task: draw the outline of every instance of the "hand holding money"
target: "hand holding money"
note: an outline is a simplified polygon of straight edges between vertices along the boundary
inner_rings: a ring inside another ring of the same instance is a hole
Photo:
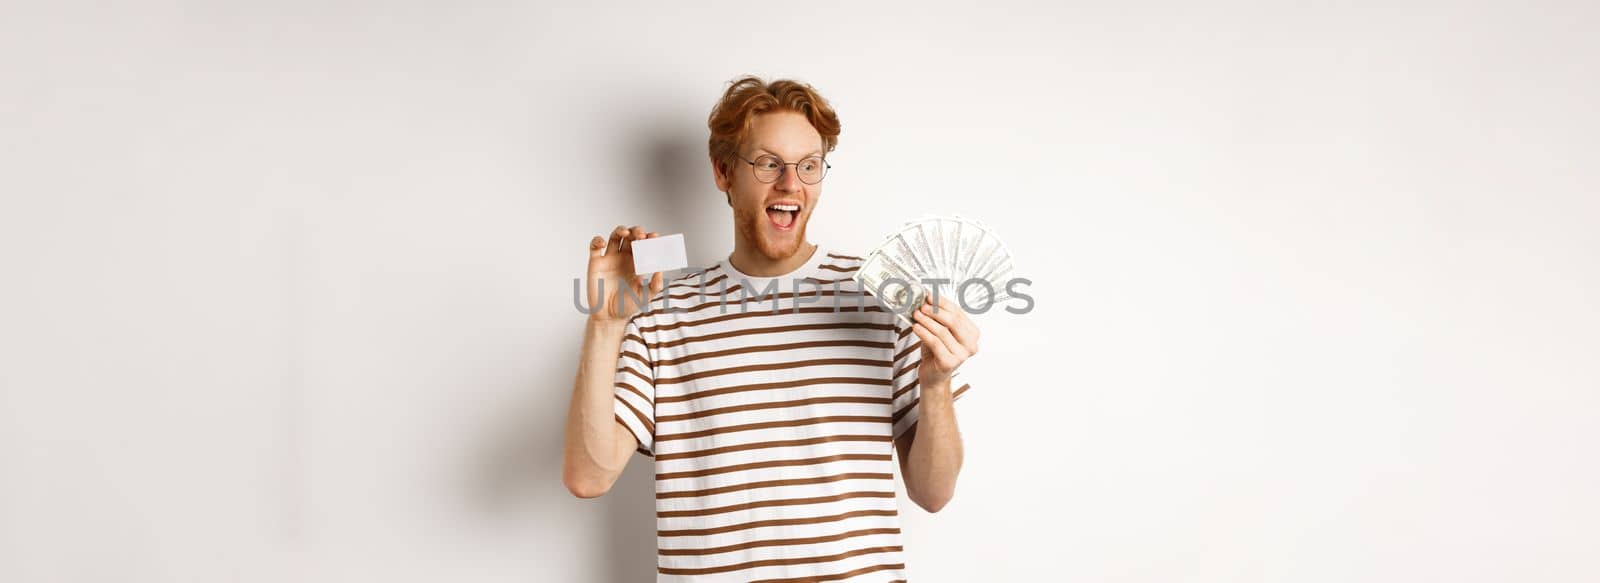
[[[921,361],[918,370],[918,378],[924,390],[937,387],[949,389],[949,380],[959,366],[978,352],[979,329],[969,316],[946,297],[941,296],[936,304],[929,298],[913,314],[913,331],[922,342]]]
[[[928,303],[930,296],[956,298],[950,309],[954,311],[970,310],[981,313],[1010,298],[1009,283],[1015,268],[1009,250],[989,228],[975,221],[957,217],[929,218],[911,222],[889,236],[875,249],[868,254],[862,266],[853,277],[886,308],[906,323],[912,323],[912,311]]]

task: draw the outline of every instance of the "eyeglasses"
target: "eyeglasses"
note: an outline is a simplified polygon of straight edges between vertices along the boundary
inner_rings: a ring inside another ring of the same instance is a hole
[[[751,165],[755,178],[762,183],[773,183],[780,177],[787,166],[794,166],[796,175],[802,183],[813,185],[822,181],[831,165],[819,156],[811,156],[794,163],[786,163],[774,155],[762,155],[753,160],[748,160],[735,154],[740,160]]]

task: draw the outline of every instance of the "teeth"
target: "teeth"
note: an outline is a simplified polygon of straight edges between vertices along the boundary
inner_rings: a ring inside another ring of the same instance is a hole
[[[790,212],[798,211],[800,207],[798,205],[786,204],[780,204],[776,205],[773,205],[768,208],[781,211],[792,211]]]

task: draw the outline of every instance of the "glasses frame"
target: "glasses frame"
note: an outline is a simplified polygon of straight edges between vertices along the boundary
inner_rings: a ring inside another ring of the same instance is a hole
[[[778,160],[783,167],[778,175],[769,181],[762,180],[756,170],[756,162],[735,153],[735,157],[748,164],[751,168],[753,177],[759,182],[765,184],[773,184],[783,177],[784,173],[788,172],[790,166],[795,166],[795,176],[804,184],[811,185],[820,184],[827,175],[832,166],[824,156],[808,156],[797,162],[786,162],[780,157],[774,154],[763,154],[755,158],[770,157]],[[823,162],[823,170],[816,182],[808,182],[798,174],[797,165],[811,158],[817,158]]]

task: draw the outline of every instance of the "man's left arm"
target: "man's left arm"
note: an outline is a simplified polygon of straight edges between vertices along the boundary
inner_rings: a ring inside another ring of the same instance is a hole
[[[902,474],[910,499],[929,512],[939,512],[953,497],[963,458],[963,447],[953,403],[957,389],[952,389],[952,377],[959,366],[978,351],[979,330],[967,315],[947,298],[940,298],[937,309],[931,303],[922,305],[913,315],[913,331],[921,342],[921,361],[917,369],[919,389],[918,420],[896,440]]]

